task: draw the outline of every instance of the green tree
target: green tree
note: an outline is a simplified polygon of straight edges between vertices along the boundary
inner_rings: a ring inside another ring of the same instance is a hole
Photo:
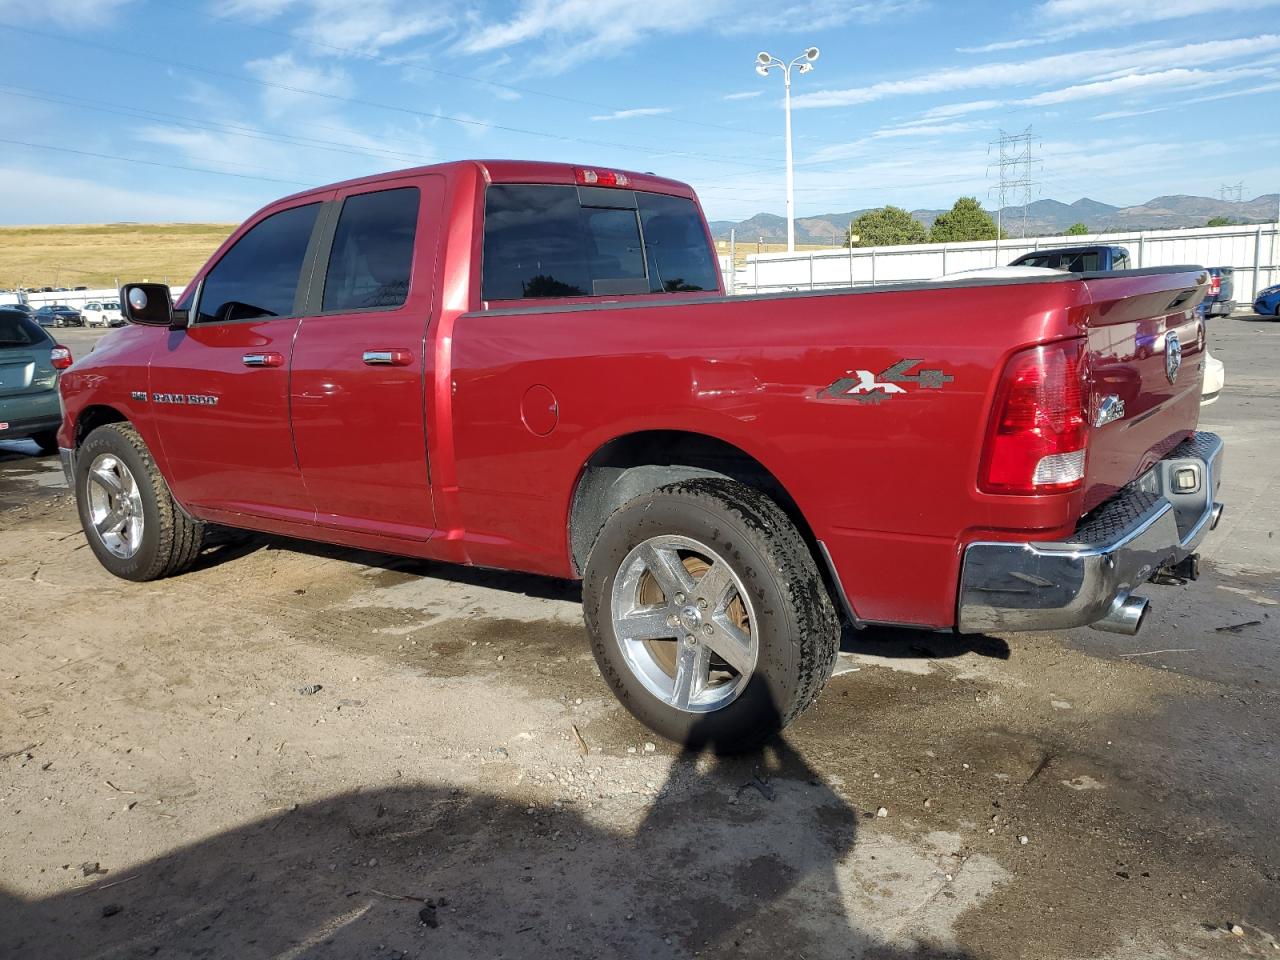
[[[1077,222],[1069,227],[1064,231],[1064,235],[1069,236],[1087,235],[1090,231],[1087,225],[1083,223]]]
[[[930,232],[930,240],[936,243],[988,240],[997,238],[997,224],[974,197],[960,197],[950,210],[939,215],[935,221]]]
[[[865,247],[876,246],[926,243],[929,239],[925,228],[904,209],[891,205],[866,212],[854,220],[846,234],[846,245]]]
[[[1220,227],[1234,225],[1234,221],[1230,218],[1221,216],[1215,216],[1207,221],[1206,227]]]

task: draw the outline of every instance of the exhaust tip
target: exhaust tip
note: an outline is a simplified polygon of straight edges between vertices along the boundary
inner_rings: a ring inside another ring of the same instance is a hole
[[[1128,636],[1136,635],[1142,627],[1151,606],[1146,598],[1125,595],[1117,597],[1107,615],[1092,625],[1095,629]]]
[[[1216,529],[1220,522],[1225,508],[1223,503],[1215,503],[1212,509],[1210,530]]]

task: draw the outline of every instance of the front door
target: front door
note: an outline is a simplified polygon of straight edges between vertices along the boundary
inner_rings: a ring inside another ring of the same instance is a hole
[[[188,506],[310,522],[315,508],[304,486],[293,447],[288,409],[289,360],[305,292],[298,292],[322,201],[312,201],[273,210],[249,227],[200,280],[187,330],[172,331],[152,356],[148,398],[177,499]]]
[[[290,394],[294,439],[302,475],[316,505],[319,524],[363,533],[414,540],[428,540],[435,526],[429,481],[424,403],[427,335],[434,297],[434,275],[443,197],[443,178],[427,175],[341,191],[317,253],[317,270],[293,351]]]

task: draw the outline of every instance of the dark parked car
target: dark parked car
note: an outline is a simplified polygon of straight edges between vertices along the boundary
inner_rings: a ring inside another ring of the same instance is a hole
[[[72,326],[84,326],[85,322],[83,316],[78,310],[66,305],[47,305],[41,307],[35,312],[34,317],[41,326],[63,327]]]
[[[1208,271],[1210,276],[1209,288],[1200,308],[1203,316],[1229,316],[1235,309],[1233,277],[1234,267],[1209,267]]]
[[[9,310],[16,310],[28,316],[34,315],[34,309],[29,304],[20,302],[0,304],[0,309]]]
[[[1054,248],[1035,251],[1016,258],[1008,265],[1040,267],[1074,273],[1100,271],[1108,272],[1131,269],[1131,263],[1127,249],[1119,246],[1091,245],[1087,246]]]
[[[54,453],[58,448],[56,432],[61,420],[61,411],[58,396],[58,379],[61,371],[72,364],[72,356],[69,349],[56,343],[42,327],[20,311],[0,306],[0,439],[32,438],[45,453]]]
[[[1254,312],[1260,315],[1269,315],[1280,318],[1280,283],[1261,290],[1255,299]]]

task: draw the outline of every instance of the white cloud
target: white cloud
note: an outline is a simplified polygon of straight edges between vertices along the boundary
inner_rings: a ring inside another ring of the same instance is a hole
[[[856,21],[866,22],[909,13],[922,7],[922,0],[813,0],[781,6],[767,0],[696,0],[649,0],[640,4],[630,0],[522,0],[511,17],[488,23],[475,16],[459,47],[463,53],[478,54],[506,50],[526,44],[539,48],[527,61],[529,70],[542,73],[562,73],[587,58],[610,58],[661,35],[686,34],[712,30],[727,34],[777,32],[779,25],[803,24],[809,30],[831,29]]]
[[[867,103],[897,96],[947,93],[959,90],[1034,85],[1076,80],[1095,80],[1110,73],[1127,74],[1147,68],[1162,68],[1173,62],[1187,67],[1224,60],[1258,56],[1280,50],[1280,35],[1265,34],[1256,37],[1208,41],[1173,46],[1145,43],[1122,47],[1078,51],[1017,62],[991,63],[933,71],[902,79],[881,81],[868,86],[803,94],[792,101],[797,108],[840,107]]]
[[[362,0],[357,5],[345,0],[233,0],[218,9],[218,14],[259,23],[272,20],[288,12],[298,14],[302,19],[302,25],[295,35],[315,43],[336,54],[355,52],[372,55],[415,39],[444,32],[452,27],[454,22],[448,6],[404,0]]]
[[[957,48],[959,52],[981,54],[1052,43],[1086,33],[1184,18],[1197,15],[1220,14],[1258,10],[1280,6],[1280,0],[1164,0],[1160,2],[1118,3],[1113,0],[1045,0],[1028,18],[1041,29],[1037,36],[1005,41],[998,41],[978,46]]]
[[[348,96],[352,89],[352,80],[345,70],[333,68],[325,68],[299,63],[292,53],[285,52],[271,57],[251,61],[245,64],[246,71],[268,86],[263,87],[263,107],[268,116],[280,117],[300,107],[311,113],[319,100],[325,96],[338,97]]]
[[[589,119],[593,121],[608,121],[666,114],[672,112],[672,108],[664,107],[647,107],[643,108],[637,108],[617,110],[607,114],[591,116]]]
[[[90,27],[99,26],[109,21],[116,12],[127,4],[130,0],[0,0],[0,18],[13,21],[35,21],[46,25],[51,21],[65,27]]]
[[[207,190],[186,192],[182,194],[166,194],[149,187],[136,190],[105,185],[100,175],[90,179],[67,177],[19,167],[0,168],[0,207],[8,223],[35,223],[139,221],[171,222],[181,219],[197,221],[239,221],[266,199],[282,191],[278,185],[265,184],[262,194],[246,198],[229,193],[215,198]]]
[[[747,91],[724,95],[721,99],[725,101],[739,101],[757,98],[763,94],[764,90],[756,90],[754,91]]]

